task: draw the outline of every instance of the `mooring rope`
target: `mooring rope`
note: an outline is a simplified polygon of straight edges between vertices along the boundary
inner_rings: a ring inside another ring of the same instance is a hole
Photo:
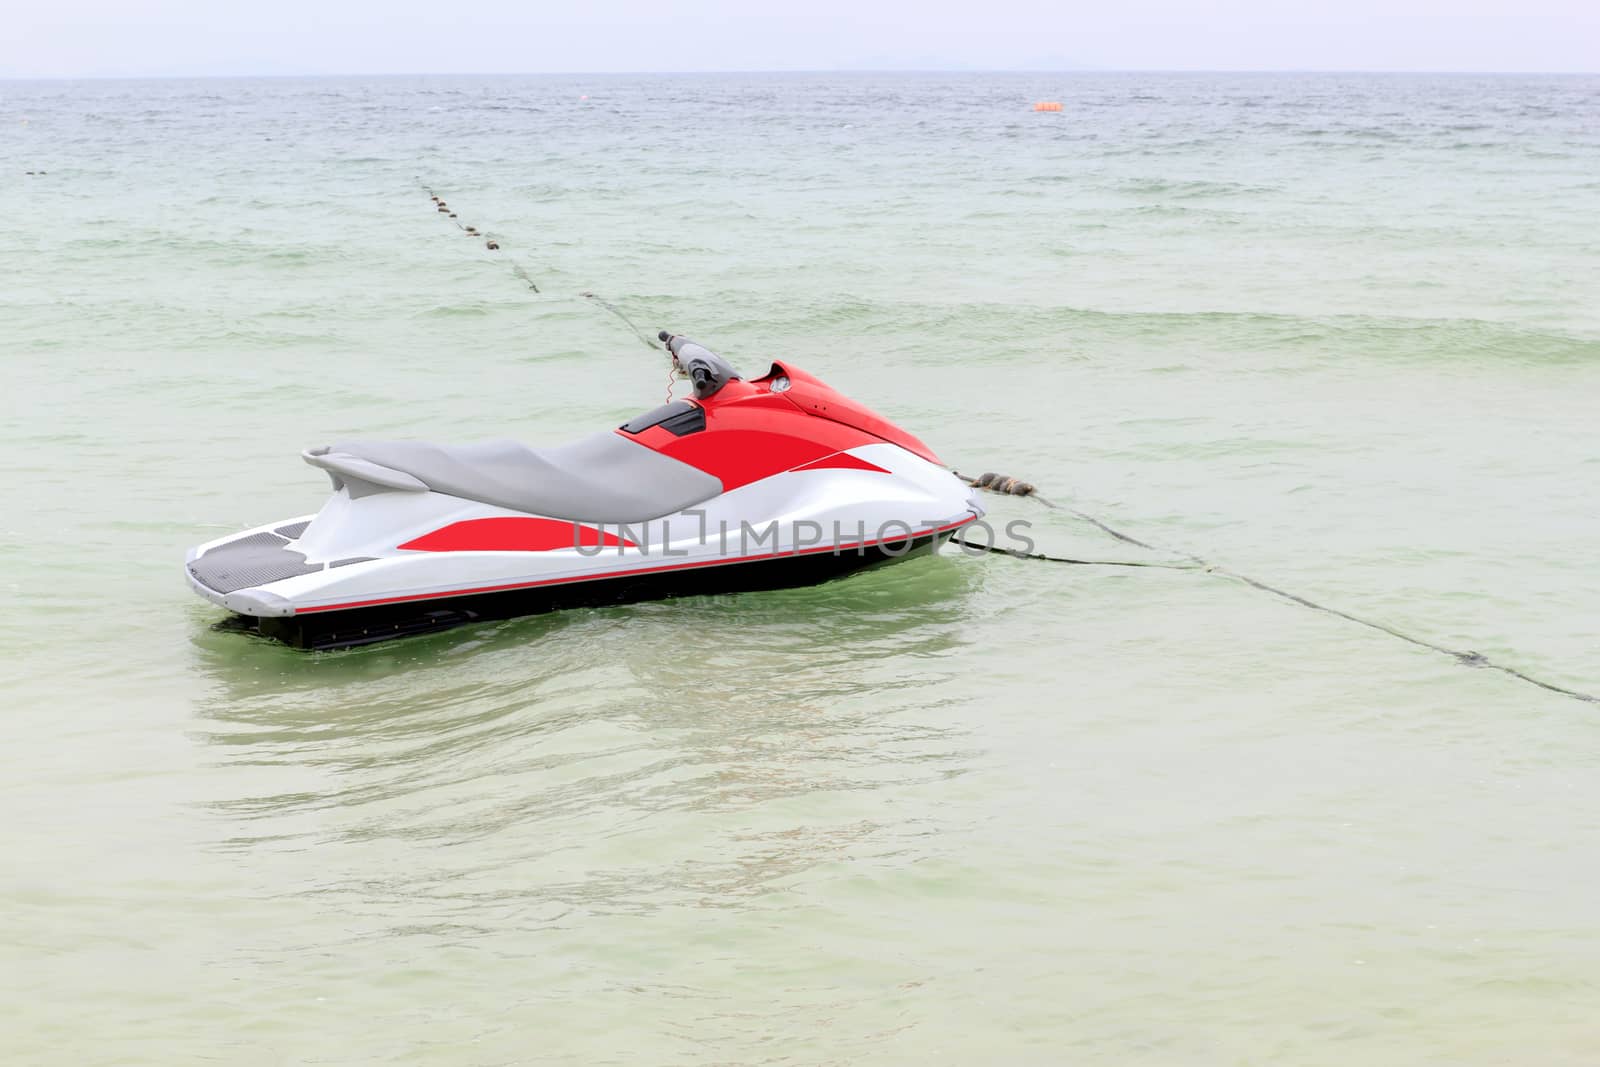
[[[500,251],[501,245],[498,236],[485,231],[480,232],[476,226],[459,222],[458,213],[451,209],[448,203],[435,193],[431,187],[419,178],[418,185],[429,197],[434,204],[437,213],[445,214],[450,221],[467,236],[484,239],[486,251]],[[530,290],[536,293],[540,292],[536,283],[523,267],[513,259],[507,257],[512,273],[526,284]]]
[[[1177,556],[1193,565],[1151,564],[1172,569],[1197,570],[1229,578],[1292,603],[1378,631],[1418,647],[1450,656],[1460,665],[1494,670],[1548,691],[1589,703],[1600,704],[1600,697],[1541,680],[1513,667],[1495,662],[1477,651],[1454,649],[1315,601],[1214,563],[1191,553],[1163,548],[1129,535],[1086,513],[1070,508],[1062,508],[1039,496],[1034,486],[1014,478],[987,473],[974,480],[953,472],[970,486],[1000,493],[1033,498],[1048,507],[1063,511],[1091,524],[1119,541],[1149,550]],[[1015,553],[996,547],[989,550],[1025,558],[1067,563],[1113,566],[1130,566],[1126,563],[1074,560],[1034,554]]]
[[[991,544],[977,544],[957,536],[956,541],[967,551],[992,553],[1008,555],[1015,558],[1045,561],[1066,564],[1105,567],[1140,568],[1183,570],[1197,570],[1202,568],[1196,564],[1179,564],[1145,561],[1090,560],[1056,556],[1040,553],[1023,552]]]
[[[655,349],[661,349],[661,345],[642,330],[623,312],[613,304],[592,292],[593,291],[581,291],[580,295],[596,303],[610,312],[626,324],[633,333],[648,346]]]
[[[456,211],[435,192],[433,188],[419,177],[416,183],[435,206],[436,213],[442,214],[467,236],[484,239],[486,250],[499,252],[502,248],[499,236],[488,231],[480,231],[477,226],[461,222]],[[616,305],[590,291],[582,291],[580,295],[602,307],[620,320],[648,347],[659,350],[661,346],[649,334],[642,330]],[[540,293],[539,287],[523,266],[512,257],[506,256],[506,260],[513,275],[525,283],[532,292]]]

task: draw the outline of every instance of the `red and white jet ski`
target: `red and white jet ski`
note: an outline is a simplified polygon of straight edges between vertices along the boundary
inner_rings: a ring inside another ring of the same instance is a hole
[[[793,366],[775,362],[765,376],[748,382],[706,347],[662,332],[677,371],[694,383],[694,398],[667,403],[620,426],[562,446],[535,449],[507,440],[457,446],[412,442],[353,441],[307,450],[302,458],[331,476],[334,492],[317,514],[285,519],[200,545],[187,553],[187,578],[198,595],[241,616],[232,623],[303,649],[340,648],[470,623],[580,606],[809,584],[930,549],[984,513],[973,490],[947,470],[923,442]]]

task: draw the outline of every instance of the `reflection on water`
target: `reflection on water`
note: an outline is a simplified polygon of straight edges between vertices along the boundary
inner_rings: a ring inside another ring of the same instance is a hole
[[[212,688],[194,732],[238,791],[211,800],[220,850],[239,854],[316,852],[315,892],[436,900],[441,918],[469,905],[479,926],[494,901],[562,913],[567,907],[625,911],[685,902],[725,907],[843,852],[896,847],[874,820],[829,818],[832,795],[939,782],[964,771],[963,739],[932,723],[948,654],[962,645],[966,601],[983,569],[948,559],[922,559],[806,589],[666,601],[509,620],[344,652],[305,654],[237,634],[202,631],[195,636],[195,664]],[[373,883],[370,849],[404,855],[387,885]],[[916,822],[899,821],[890,836],[922,833]],[[654,843],[634,853],[629,841]]]

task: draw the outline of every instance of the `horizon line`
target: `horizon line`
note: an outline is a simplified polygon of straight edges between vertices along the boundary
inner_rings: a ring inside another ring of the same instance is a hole
[[[0,83],[21,82],[237,80],[258,79],[335,79],[432,77],[455,78],[661,76],[680,77],[739,75],[911,74],[1095,75],[1100,74],[1268,74],[1494,76],[1557,77],[1600,75],[1600,70],[1566,70],[1354,68],[1266,68],[1068,67],[822,67],[781,69],[628,70],[547,71],[425,71],[153,74],[0,75]]]

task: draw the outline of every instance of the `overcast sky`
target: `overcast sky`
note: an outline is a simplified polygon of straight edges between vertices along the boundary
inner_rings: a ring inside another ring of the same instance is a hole
[[[566,0],[115,0],[26,0],[7,11],[0,39],[0,77],[150,76],[189,75],[874,69],[1094,69],[1525,71],[1600,71],[1600,0],[1119,0],[1039,2],[1020,0],[854,0],[799,0],[786,4],[716,0]]]

